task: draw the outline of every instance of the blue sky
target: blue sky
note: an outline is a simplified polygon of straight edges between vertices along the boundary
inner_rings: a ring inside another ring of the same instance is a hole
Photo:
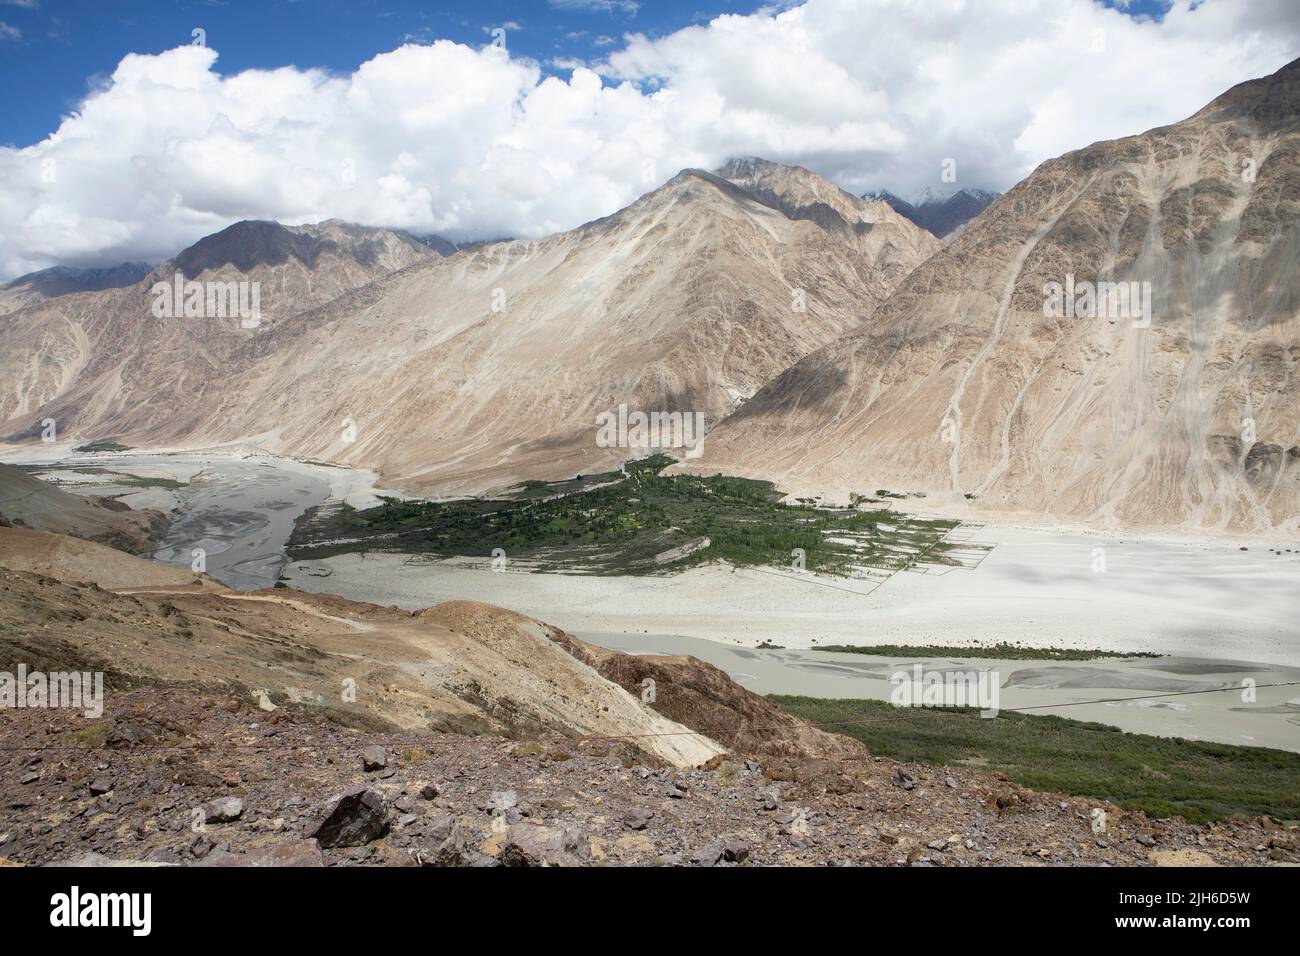
[[[223,0],[0,0],[0,91],[0,143],[21,148],[43,139],[127,53],[156,53],[190,42],[192,29],[204,28],[208,44],[221,52],[217,70],[226,75],[246,69],[286,66],[322,67],[345,74],[378,53],[394,49],[406,41],[428,42],[439,37],[469,44],[486,43],[490,27],[508,23],[511,54],[532,57],[543,63],[566,58],[595,59],[608,50],[608,39],[636,32],[655,38],[726,13],[746,14],[776,5],[772,0]],[[1160,16],[1164,6],[1159,0],[1107,1],[1135,16]]]
[[[507,23],[511,53],[547,62],[559,58],[596,58],[608,47],[601,38],[618,38],[629,31],[658,36],[724,13],[749,13],[773,3],[767,0],[511,0],[139,0],[0,0],[0,21],[21,35],[0,41],[0,142],[13,146],[29,146],[55,130],[61,116],[74,111],[98,77],[110,74],[125,53],[155,53],[190,42],[194,27],[205,29],[208,44],[221,52],[218,70],[225,75],[250,68],[323,67],[346,74],[378,53],[394,49],[406,41],[427,42],[442,38],[479,46],[491,39],[485,30]]]

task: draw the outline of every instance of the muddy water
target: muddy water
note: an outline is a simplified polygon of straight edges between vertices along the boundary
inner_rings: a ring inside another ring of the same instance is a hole
[[[336,496],[363,507],[373,503],[373,473],[325,466],[263,454],[184,452],[155,454],[130,452],[98,455],[68,454],[46,462],[30,462],[50,467],[36,473],[70,491],[115,496],[134,508],[155,508],[169,515],[171,522],[152,557],[159,561],[201,570],[234,589],[251,590],[273,586],[287,561],[285,549],[296,519],[308,509]],[[166,479],[182,483],[181,487],[141,486],[139,480]]]
[[[168,563],[192,566],[196,552],[202,552],[208,574],[235,589],[248,590],[273,586],[287,560],[284,550],[298,515],[329,498],[330,486],[320,469],[272,458],[223,461],[218,468],[209,466],[193,478],[187,487],[179,491],[181,515],[169,528],[154,557]]]

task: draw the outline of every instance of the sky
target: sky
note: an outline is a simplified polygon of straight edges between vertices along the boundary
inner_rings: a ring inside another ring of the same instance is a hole
[[[609,214],[688,166],[714,168],[733,155],[752,155],[809,166],[855,192],[885,188],[906,196],[926,187],[1007,189],[1041,162],[1064,151],[1182,119],[1236,82],[1270,73],[1300,54],[1300,2],[1289,0],[610,0],[0,0],[0,280],[53,264],[104,265],[127,259],[159,260],[243,217],[305,222],[334,217],[466,240],[504,236],[539,237]],[[954,185],[940,180],[943,169],[956,170]]]

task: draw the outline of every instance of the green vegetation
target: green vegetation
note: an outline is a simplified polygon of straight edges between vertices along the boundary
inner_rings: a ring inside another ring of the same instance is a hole
[[[1037,648],[1008,643],[1000,643],[989,646],[947,647],[928,645],[875,645],[867,646],[829,645],[810,648],[813,650],[887,657],[927,658],[932,657],[959,658],[984,658],[1026,660],[1064,660],[1079,661],[1106,658],[1156,658],[1164,655],[1146,652],[1121,652],[1093,649]]]
[[[108,723],[90,724],[62,735],[62,742],[64,746],[91,749],[102,747],[108,735],[110,728]]]
[[[361,512],[344,506],[312,509],[299,520],[288,546],[293,560],[319,559],[342,553],[368,551],[487,558],[500,548],[509,560],[537,570],[595,574],[661,573],[721,560],[740,566],[796,567],[801,557],[804,571],[845,576],[864,566],[896,571],[919,564],[958,564],[942,539],[957,522],[915,518],[892,511],[818,507],[809,502],[786,504],[772,483],[724,476],[659,475],[674,459],[660,455],[627,464],[626,471],[584,476],[561,482],[529,481],[502,498],[438,502],[385,499],[382,505]]]
[[[1034,789],[1102,799],[1161,819],[1179,815],[1196,824],[1233,816],[1271,815],[1286,820],[1300,819],[1300,754],[1262,748],[1241,747],[1127,733],[1106,725],[1054,716],[1003,711],[994,719],[981,718],[977,710],[964,708],[897,708],[886,702],[870,700],[833,700],[775,695],[772,699],[790,713],[864,742],[873,753],[908,762],[975,766],[1004,773],[1009,780]]]
[[[728,760],[724,760],[719,768],[717,783],[719,787],[724,789],[732,787],[740,778],[741,767],[738,763]]]
[[[111,440],[99,440],[74,448],[73,452],[84,453],[109,452],[120,452],[130,450],[131,446],[126,446]]]
[[[52,472],[71,472],[75,474],[102,475],[108,476],[112,479],[112,484],[141,488],[155,487],[171,490],[186,487],[186,483],[171,478],[142,476],[108,467],[98,466],[81,466],[73,464],[57,464],[53,465],[20,465],[21,470],[31,473]],[[100,486],[96,485],[92,492],[97,494]],[[68,482],[73,485],[77,484],[74,478]]]

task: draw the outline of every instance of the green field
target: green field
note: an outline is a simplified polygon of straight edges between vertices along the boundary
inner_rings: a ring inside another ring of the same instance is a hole
[[[75,474],[92,474],[109,476],[115,485],[139,488],[160,488],[171,490],[186,487],[186,483],[171,478],[143,476],[102,466],[57,465],[22,465],[22,470],[32,472],[71,472]],[[82,493],[94,493],[95,486],[89,486]]]
[[[1004,773],[1010,781],[1035,789],[1107,800],[1126,809],[1141,810],[1158,819],[1179,815],[1196,824],[1234,816],[1250,817],[1266,814],[1288,821],[1300,820],[1300,754],[1263,748],[1242,747],[1126,733],[1112,727],[1055,716],[1002,712],[994,719],[982,719],[976,710],[961,708],[898,708],[882,701],[776,696],[771,698],[790,713],[863,742],[872,753],[907,762],[973,766]]]
[[[844,577],[869,567],[887,572],[918,565],[958,565],[943,537],[958,524],[954,521],[922,519],[871,506],[867,498],[850,507],[819,507],[811,499],[787,504],[772,483],[722,476],[659,475],[674,459],[660,455],[627,464],[625,472],[612,472],[556,482],[530,481],[500,498],[442,502],[385,500],[383,505],[363,511],[341,506],[312,509],[298,522],[288,547],[293,560],[319,559],[343,553],[362,551],[489,558],[495,549],[535,570],[593,574],[661,574],[722,559],[738,566],[769,566],[793,571],[796,548],[802,551],[805,571]]]
[[[111,440],[99,440],[74,448],[73,452],[80,453],[119,452],[130,450],[131,446],[124,445]]]

